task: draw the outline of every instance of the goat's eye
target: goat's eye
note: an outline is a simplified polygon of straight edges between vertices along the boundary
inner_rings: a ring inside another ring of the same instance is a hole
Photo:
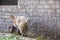
[[[20,21],[21,20],[17,21],[20,22]]]

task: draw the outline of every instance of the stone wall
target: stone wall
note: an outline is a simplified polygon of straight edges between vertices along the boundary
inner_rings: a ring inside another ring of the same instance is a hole
[[[18,0],[18,5],[15,5],[15,6],[9,6],[8,4],[7,6],[0,6],[0,15],[1,15],[1,18],[0,18],[0,24],[2,28],[4,26],[4,30],[6,27],[7,24],[9,24],[10,22],[5,22],[4,18],[2,18],[2,16],[4,16],[6,13],[10,13],[17,16],[22,15],[30,18],[30,23],[29,23],[29,30],[28,30],[30,33],[37,34],[37,31],[39,35],[39,34],[44,32],[44,34],[49,34],[49,33],[53,35],[59,34],[59,30],[60,30],[60,0]],[[54,34],[52,34],[53,32]],[[6,24],[6,23],[8,23]],[[6,24],[6,25],[5,24]]]

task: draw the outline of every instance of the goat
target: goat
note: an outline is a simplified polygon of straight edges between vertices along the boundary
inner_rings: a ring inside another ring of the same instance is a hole
[[[12,21],[14,26],[20,31],[21,35],[23,35],[27,34],[26,31],[27,33],[28,23],[28,18],[27,18],[23,16],[16,16],[9,14],[5,16],[7,17],[5,18],[10,18]]]

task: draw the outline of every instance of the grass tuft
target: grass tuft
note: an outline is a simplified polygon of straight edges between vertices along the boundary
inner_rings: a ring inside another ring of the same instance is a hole
[[[17,40],[17,38],[21,37],[17,34],[13,33],[10,37],[4,35],[0,36],[0,40]]]
[[[49,37],[44,35],[40,35],[40,36],[35,39],[38,40],[53,40],[53,39]]]

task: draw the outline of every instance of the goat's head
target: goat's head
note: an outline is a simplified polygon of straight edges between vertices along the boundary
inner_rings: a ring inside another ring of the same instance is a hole
[[[12,15],[8,13],[7,13],[5,17],[6,19],[11,18],[9,19],[14,19],[14,15]]]

